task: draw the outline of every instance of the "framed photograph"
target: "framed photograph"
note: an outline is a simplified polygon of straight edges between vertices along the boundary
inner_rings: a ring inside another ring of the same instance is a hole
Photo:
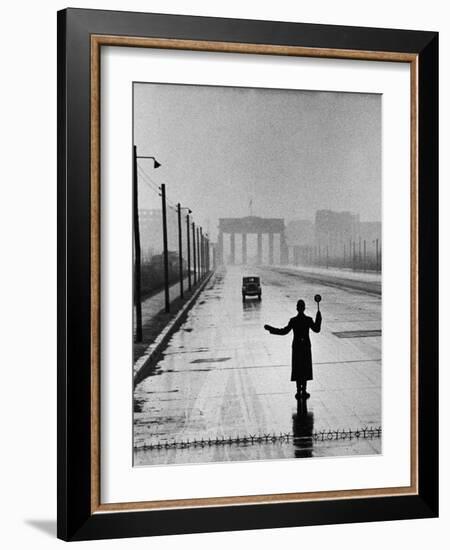
[[[433,517],[438,515],[438,234],[438,35],[434,32],[366,28],[74,9],[58,12],[58,537],[77,540]]]

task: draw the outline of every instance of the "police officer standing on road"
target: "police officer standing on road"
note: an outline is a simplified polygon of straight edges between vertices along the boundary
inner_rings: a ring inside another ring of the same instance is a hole
[[[311,396],[307,391],[307,382],[313,379],[311,345],[309,334],[310,329],[314,332],[319,333],[321,329],[322,316],[319,309],[320,295],[316,295],[315,300],[318,305],[315,321],[310,317],[305,315],[305,302],[301,298],[297,303],[297,316],[291,318],[287,326],[283,328],[276,328],[269,325],[264,325],[264,329],[275,335],[287,335],[292,329],[294,334],[293,338],[292,349],[291,381],[296,381],[297,388],[296,399],[306,399]]]

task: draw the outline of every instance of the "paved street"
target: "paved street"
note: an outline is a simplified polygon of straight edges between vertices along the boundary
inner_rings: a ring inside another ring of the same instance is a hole
[[[363,432],[358,430],[381,426],[381,298],[373,294],[309,281],[297,273],[280,273],[274,268],[255,268],[240,266],[230,266],[214,275],[181,327],[173,336],[154,372],[136,387],[134,423],[135,440],[134,465],[227,461],[377,453],[381,451],[381,439],[376,432]],[[295,399],[295,383],[290,382],[290,362],[292,333],[286,336],[271,335],[262,328],[265,323],[281,327],[295,314],[296,299],[305,298],[308,315],[315,316],[316,307],[312,296],[321,293],[322,329],[320,334],[311,333],[314,371],[314,380],[307,385],[311,398],[299,405]],[[249,298],[243,303],[241,297],[242,275],[260,275],[262,283],[262,302]]]

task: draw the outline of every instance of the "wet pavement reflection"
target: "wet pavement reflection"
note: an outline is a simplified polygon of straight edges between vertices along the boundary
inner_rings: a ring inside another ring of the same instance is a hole
[[[292,416],[292,432],[295,440],[293,441],[295,449],[294,453],[296,458],[306,458],[312,456],[314,423],[314,414],[312,411],[308,411],[307,400],[305,399],[299,399],[297,406],[297,411]]]
[[[219,462],[227,461],[372,454],[381,452],[381,437],[336,438],[318,437],[318,433],[381,426],[381,336],[346,338],[337,338],[333,332],[379,330],[381,326],[381,299],[372,295],[342,288],[310,283],[298,276],[277,273],[275,269],[232,267],[213,277],[181,327],[172,337],[152,375],[136,386],[134,398],[134,465]],[[314,380],[308,384],[310,399],[297,402],[295,384],[290,381],[291,336],[271,336],[263,328],[264,322],[283,327],[295,313],[295,304],[298,298],[305,299],[310,316],[314,311],[313,295],[322,294],[323,325],[321,334],[312,334]],[[252,297],[242,301],[240,290],[242,277],[250,273],[262,277],[262,301]]]

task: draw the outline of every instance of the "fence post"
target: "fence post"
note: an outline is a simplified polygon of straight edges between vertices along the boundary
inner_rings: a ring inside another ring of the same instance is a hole
[[[363,270],[365,273],[366,269],[366,241],[364,238],[363,245]]]

